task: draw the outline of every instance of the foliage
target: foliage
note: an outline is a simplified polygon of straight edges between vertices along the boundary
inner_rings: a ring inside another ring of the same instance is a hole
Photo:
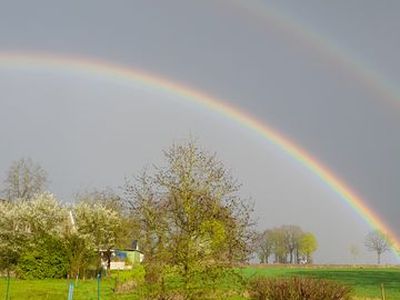
[[[28,253],[36,248],[36,243],[40,244],[39,241],[48,241],[50,236],[57,240],[61,233],[66,215],[64,211],[59,203],[52,194],[46,193],[38,194],[32,199],[25,201],[8,202],[0,204],[0,209],[2,216],[0,220],[0,253],[1,261],[0,266],[3,269],[10,269],[14,267],[18,264],[22,253]]]
[[[299,251],[300,255],[303,255],[306,259],[307,263],[312,263],[312,253],[314,253],[317,249],[318,245],[317,241],[315,237],[312,233],[306,233],[302,234],[299,240]]]
[[[56,236],[61,234],[64,229],[65,223],[67,219],[67,211],[62,206],[60,202],[50,193],[41,193],[43,194],[38,194],[30,200],[19,204],[20,216],[24,231],[33,239],[43,235],[52,235]]]
[[[157,284],[163,291],[166,278],[172,269],[182,284],[181,289],[184,297],[189,299],[202,289],[202,283],[206,278],[205,274],[215,274],[216,281],[224,269],[234,263],[244,261],[250,252],[249,248],[252,236],[251,228],[251,206],[237,195],[239,186],[216,157],[201,150],[192,141],[181,145],[174,145],[164,153],[167,161],[167,166],[163,168],[157,168],[154,175],[143,174],[134,185],[127,183],[125,189],[127,202],[131,209],[132,215],[138,222],[140,242],[143,246],[145,258],[146,279],[149,284]]]
[[[102,250],[107,260],[107,268],[109,269],[111,258],[111,250],[118,245],[119,241],[123,236],[123,221],[120,214],[116,211],[110,208],[107,208],[104,204],[95,202],[80,202],[74,209],[76,217],[76,223],[77,233],[84,238],[89,249],[98,252]]]
[[[343,300],[350,299],[351,292],[351,288],[342,284],[332,281],[318,279],[294,277],[289,279],[285,278],[267,278],[259,277],[251,280],[249,284],[251,299],[264,300],[319,300],[323,299],[328,300]]]
[[[302,244],[301,242],[304,237],[305,234],[299,226],[295,225],[282,225],[281,229],[283,236],[283,240],[289,257],[289,261],[288,262],[292,264],[296,261],[297,263],[299,260],[299,254],[303,250],[302,248]]]
[[[18,266],[17,271],[18,275],[25,278],[44,278],[65,276],[68,272],[69,277],[84,276],[89,272],[93,275],[99,271],[99,257],[98,250],[103,248],[108,249],[117,244],[120,233],[119,228],[121,221],[117,213],[99,204],[93,204],[83,203],[67,210],[51,193],[36,194],[33,198],[23,201],[4,202],[0,203],[0,211],[3,216],[0,220],[0,256],[1,260],[0,267],[9,270]],[[77,225],[71,219],[74,210],[78,216]]]
[[[304,232],[299,226],[293,225],[285,225],[271,229],[268,229],[258,235],[255,246],[255,251],[261,263],[268,263],[272,255],[275,263],[299,263],[303,261],[310,263],[312,262],[312,255],[317,249],[318,245],[315,236],[311,233]]]
[[[27,279],[61,278],[65,278],[67,274],[68,264],[65,248],[63,246],[62,241],[55,237],[50,236],[42,237],[32,243],[31,247],[26,247],[21,255],[16,272],[20,278]]]
[[[66,258],[68,262],[68,278],[90,277],[94,277],[98,273],[99,269],[99,256],[97,252],[92,247],[92,245],[85,235],[81,235],[76,232],[66,232],[63,237],[63,242],[66,255]]]
[[[48,181],[47,177],[47,173],[39,164],[35,164],[30,158],[26,159],[22,158],[22,159],[13,162],[8,171],[4,183],[5,187],[3,193],[7,200],[11,201],[14,200],[28,200],[32,198],[37,194],[43,193],[46,189]]]
[[[0,216],[1,214],[0,223],[0,270],[6,270],[8,271],[12,269],[17,265],[20,255],[20,253],[27,240],[27,233],[23,230],[23,226],[21,218],[22,209],[20,204],[5,202],[0,202]]]
[[[142,288],[145,281],[145,268],[141,265],[134,265],[131,270],[117,271],[113,271],[112,276],[115,281],[115,286],[114,291],[118,293],[125,293],[133,290],[134,289]]]

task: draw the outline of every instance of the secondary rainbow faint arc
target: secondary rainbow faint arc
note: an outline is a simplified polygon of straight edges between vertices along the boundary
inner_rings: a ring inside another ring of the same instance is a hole
[[[303,149],[279,133],[264,122],[262,122],[239,108],[229,104],[220,99],[215,98],[196,90],[148,73],[119,65],[90,58],[44,54],[18,53],[0,53],[0,67],[9,67],[13,68],[20,67],[24,69],[34,68],[35,69],[52,69],[65,71],[69,71],[100,75],[113,80],[120,81],[129,81],[136,84],[140,83],[150,88],[170,93],[219,113],[258,133],[262,137],[277,146],[316,175],[324,182],[352,207],[371,227],[379,230],[385,233],[392,239],[393,243],[392,249],[396,255],[400,244],[392,230],[385,224],[380,219],[377,215],[373,213],[357,194],[350,189],[342,180],[326,167]]]
[[[340,47],[321,34],[306,25],[302,22],[298,21],[260,0],[229,0],[225,5],[230,5],[234,4],[240,9],[241,13],[247,13],[254,17],[272,24],[275,29],[282,30],[285,34],[291,38],[295,37],[299,41],[304,43],[304,47],[311,48],[316,53],[320,54],[323,59],[331,61],[330,66],[336,66],[347,76],[367,87],[368,90],[373,92],[378,96],[380,100],[384,99],[397,108],[400,106],[400,91],[392,81],[376,71],[354,55],[350,51]]]

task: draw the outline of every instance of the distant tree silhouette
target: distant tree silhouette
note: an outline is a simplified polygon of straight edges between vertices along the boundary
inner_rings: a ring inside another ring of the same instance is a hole
[[[390,249],[390,241],[389,237],[385,234],[378,230],[375,230],[368,233],[365,239],[365,244],[366,248],[370,251],[373,251],[377,253],[377,263],[380,264],[381,262],[381,256],[382,254]]]
[[[11,201],[18,199],[23,200],[28,200],[32,198],[37,194],[45,192],[48,182],[47,173],[39,164],[35,163],[29,158],[22,158],[12,163],[7,173],[4,183],[5,186],[3,190],[4,197],[8,200]]]

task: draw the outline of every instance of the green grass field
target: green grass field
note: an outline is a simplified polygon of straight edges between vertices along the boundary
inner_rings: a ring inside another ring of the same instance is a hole
[[[396,267],[386,268],[360,267],[296,267],[273,266],[269,267],[247,267],[242,269],[243,273],[248,277],[256,276],[260,275],[265,276],[305,276],[336,280],[352,286],[354,288],[357,299],[380,299],[380,283],[384,284],[387,297],[388,300],[400,299],[400,268]],[[68,280],[16,280],[12,279],[10,286],[10,299],[14,300],[25,299],[39,300],[46,299],[50,300],[67,299],[68,285]],[[97,284],[96,280],[80,280],[75,288],[74,299],[78,300],[82,299],[97,299]],[[135,299],[130,295],[116,295],[112,293],[113,281],[110,279],[104,279],[101,284],[101,299]],[[0,300],[5,298],[6,282],[5,278],[1,278],[0,283]]]
[[[264,268],[250,267],[242,269],[247,277],[260,275],[265,276],[282,276],[286,277],[295,276],[306,276],[316,278],[335,280],[354,287],[355,295],[361,299],[368,298],[373,298],[381,299],[380,285],[383,283],[385,288],[387,299],[400,299],[400,267],[338,267],[332,266],[328,267],[324,266],[306,267],[294,267],[278,266],[276,267],[273,266]]]

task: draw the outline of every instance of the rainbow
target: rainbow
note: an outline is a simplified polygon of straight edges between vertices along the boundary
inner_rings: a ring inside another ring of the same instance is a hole
[[[293,18],[276,9],[262,1],[258,0],[245,1],[241,0],[229,0],[230,7],[235,7],[239,10],[239,14],[244,16],[245,19],[257,20],[261,21],[264,26],[273,26],[275,30],[301,43],[304,48],[309,49],[314,53],[321,56],[324,60],[329,62],[329,66],[337,66],[337,68],[344,76],[348,76],[355,82],[357,81],[367,89],[375,94],[379,100],[385,100],[396,108],[400,108],[400,91],[398,87],[385,76],[377,72],[366,63],[358,58],[349,50],[334,43],[322,35],[303,23],[293,20]],[[298,47],[299,43],[294,46]]]
[[[393,242],[392,251],[397,254],[400,244],[394,233],[363,201],[360,197],[345,184],[342,180],[326,167],[303,149],[269,126],[239,108],[229,104],[223,100],[212,97],[206,94],[170,81],[158,76],[112,63],[81,57],[42,54],[6,53],[0,53],[0,68],[43,68],[66,71],[76,72],[86,75],[92,75],[101,76],[114,81],[141,85],[160,92],[172,94],[225,116],[230,119],[255,132],[304,166],[318,177],[338,195],[373,228],[381,231],[388,235]]]

